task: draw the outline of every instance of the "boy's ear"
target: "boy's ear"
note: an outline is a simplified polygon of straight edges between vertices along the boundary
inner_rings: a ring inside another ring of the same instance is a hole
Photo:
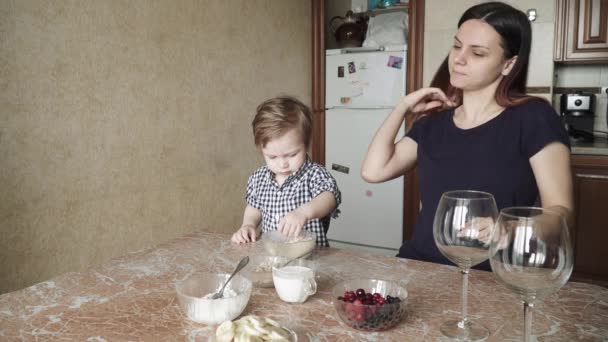
[[[516,63],[517,59],[518,55],[514,56],[508,60],[506,62],[503,67],[502,74],[503,76],[507,76],[509,74]]]

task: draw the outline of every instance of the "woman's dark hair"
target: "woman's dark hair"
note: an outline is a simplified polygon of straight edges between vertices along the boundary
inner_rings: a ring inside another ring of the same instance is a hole
[[[531,26],[526,15],[521,11],[501,2],[488,2],[471,7],[463,14],[458,23],[458,27],[468,20],[475,19],[482,20],[494,28],[501,38],[500,44],[504,51],[504,58],[508,59],[517,55],[516,61],[509,74],[502,79],[497,88],[495,95],[496,102],[501,106],[508,107],[520,104],[538,98],[526,95],[526,83],[531,43]],[[448,63],[449,55],[443,62],[431,82],[431,87],[436,87],[442,89],[448,97],[460,104],[462,100],[462,91],[450,85],[450,77]]]

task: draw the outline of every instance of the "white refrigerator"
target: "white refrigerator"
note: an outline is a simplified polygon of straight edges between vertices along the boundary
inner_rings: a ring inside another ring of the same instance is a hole
[[[384,183],[371,184],[364,181],[360,175],[362,161],[375,132],[405,91],[406,50],[405,46],[393,46],[378,49],[358,48],[326,50],[326,138],[325,165],[335,178],[342,193],[342,202],[339,208],[341,212],[339,218],[332,220],[328,234],[331,245],[338,247],[366,249],[394,256],[401,245],[403,236],[403,210],[404,176]],[[405,133],[402,126],[396,140],[400,139]]]

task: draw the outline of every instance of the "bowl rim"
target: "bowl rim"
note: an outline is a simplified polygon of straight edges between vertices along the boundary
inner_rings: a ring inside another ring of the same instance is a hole
[[[259,266],[257,265],[252,265],[256,262],[254,261],[259,261],[273,259],[285,259],[286,262],[289,258],[284,256],[278,255],[264,254],[260,254],[258,255],[250,255],[250,261],[248,265],[242,270],[248,269],[252,266]]]
[[[301,266],[305,267],[310,268],[315,276],[318,272],[320,267],[320,263],[316,260],[307,259],[301,258],[297,258],[293,259],[288,266]],[[271,271],[273,274],[275,270],[278,272],[284,273],[286,271],[282,270],[285,267],[282,263],[281,265],[272,265]],[[291,259],[292,258],[284,257],[288,260],[284,260],[286,261]],[[279,266],[281,267],[276,267]]]
[[[332,304],[338,302],[337,297],[334,296],[334,294],[338,288],[340,286],[348,282],[359,281],[376,281],[376,282],[380,281],[393,284],[400,288],[405,294],[405,298],[401,298],[400,297],[401,301],[397,303],[386,303],[383,305],[396,305],[405,304],[409,297],[409,292],[406,287],[401,285],[398,281],[389,279],[373,278],[350,278],[341,280],[332,286],[331,292],[332,294]],[[362,304],[348,303],[357,306],[370,306],[372,305]],[[339,301],[345,303],[347,302]]]
[[[207,301],[228,300],[232,300],[243,296],[247,293],[248,298],[251,294],[253,285],[250,279],[240,274],[236,274],[232,279],[231,282],[235,280],[238,277],[245,281],[245,290],[234,297],[227,298],[213,299],[206,299],[201,297],[197,297],[185,294],[182,290],[182,286],[188,281],[193,279],[196,276],[210,275],[215,276],[230,276],[230,273],[216,272],[196,272],[179,281],[175,282],[174,285],[175,290],[178,295],[184,298],[197,301]]]
[[[302,230],[299,235],[307,238],[299,241],[284,241],[286,238],[281,233],[276,230],[272,230],[263,233],[261,239],[264,241],[273,243],[284,244],[308,243],[312,240],[316,245],[316,233],[305,230]]]

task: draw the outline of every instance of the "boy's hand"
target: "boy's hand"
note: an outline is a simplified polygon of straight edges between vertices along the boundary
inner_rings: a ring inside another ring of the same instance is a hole
[[[238,231],[234,233],[231,239],[232,242],[240,244],[245,243],[251,242],[255,242],[256,240],[256,228],[251,225],[247,224],[248,225],[243,225]]]
[[[305,215],[297,210],[288,213],[280,219],[277,229],[280,232],[285,235],[294,237],[298,235],[306,223],[307,223],[308,219]]]

